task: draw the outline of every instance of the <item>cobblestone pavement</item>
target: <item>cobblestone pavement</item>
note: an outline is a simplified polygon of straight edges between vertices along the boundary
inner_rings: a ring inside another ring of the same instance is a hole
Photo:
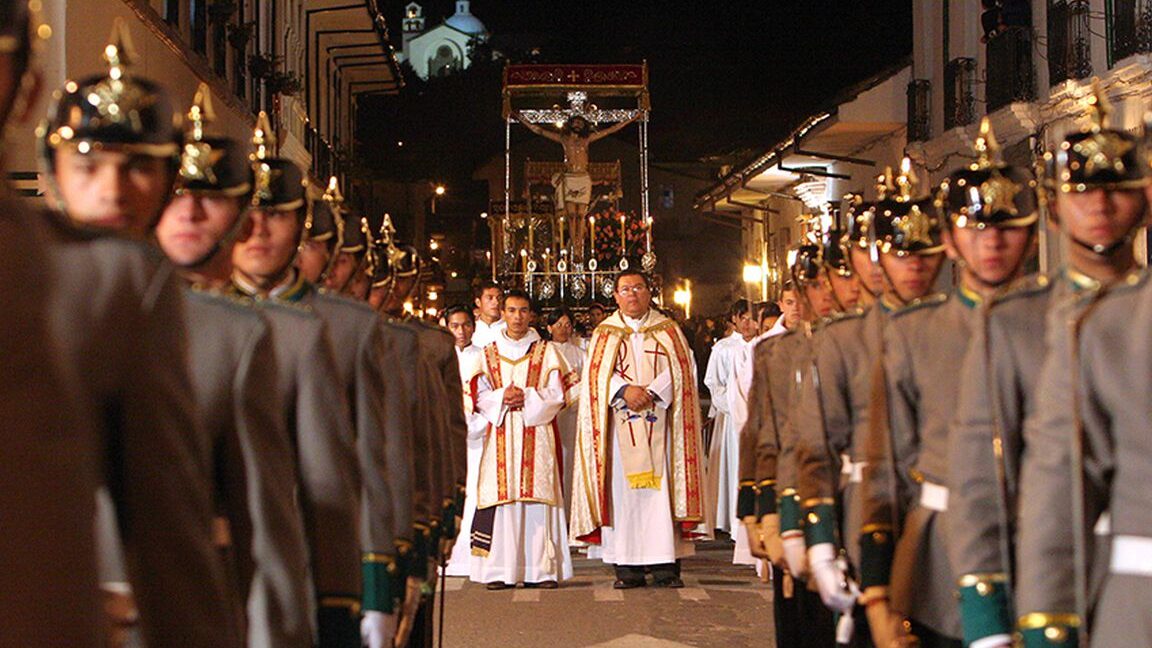
[[[772,646],[771,583],[762,582],[752,567],[731,565],[732,543],[716,542],[699,545],[696,556],[683,560],[682,573],[686,588],[675,590],[646,588],[621,591],[612,589],[614,577],[612,567],[574,555],[574,578],[552,591],[518,589],[490,592],[481,585],[461,578],[448,578],[444,640],[444,648],[473,648],[522,646],[620,648],[735,647]]]

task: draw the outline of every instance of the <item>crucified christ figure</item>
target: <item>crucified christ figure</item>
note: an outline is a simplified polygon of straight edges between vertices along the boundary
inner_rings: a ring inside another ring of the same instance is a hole
[[[556,204],[569,221],[571,248],[577,255],[584,250],[584,222],[592,197],[592,182],[589,172],[589,145],[620,130],[639,119],[640,113],[604,129],[594,131],[587,119],[579,115],[570,117],[559,132],[548,130],[526,120],[520,112],[516,111],[513,116],[533,133],[561,144],[564,150],[565,172],[552,178],[556,191]]]

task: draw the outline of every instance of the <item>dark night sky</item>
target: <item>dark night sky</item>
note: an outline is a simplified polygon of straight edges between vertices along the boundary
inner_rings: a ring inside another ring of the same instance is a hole
[[[513,51],[538,46],[546,62],[596,63],[649,61],[652,103],[652,149],[655,160],[680,161],[770,145],[842,89],[885,68],[911,52],[911,0],[858,2],[823,0],[672,1],[638,0],[473,0],[471,9],[493,35],[495,48]],[[479,72],[472,80],[458,80],[442,89],[414,83],[403,98],[372,98],[362,103],[360,138],[369,145],[369,163],[384,168],[406,167],[408,176],[430,173],[430,164],[452,157],[459,167],[441,173],[459,173],[502,148],[498,72]],[[401,42],[400,19],[406,0],[385,0],[384,5],[395,45]],[[455,11],[452,0],[428,0],[422,3],[431,26]],[[416,144],[401,152],[394,149],[398,137]]]

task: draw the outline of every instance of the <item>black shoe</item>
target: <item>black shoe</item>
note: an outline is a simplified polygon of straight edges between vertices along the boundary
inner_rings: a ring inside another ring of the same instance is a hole
[[[486,584],[486,589],[490,591],[495,591],[509,589],[515,586],[502,582],[498,581],[496,582],[491,582]]]
[[[613,585],[613,589],[621,590],[645,587],[646,585],[646,581],[642,579],[638,580],[630,579],[616,579]]]
[[[685,587],[683,580],[677,576],[672,576],[672,577],[660,579],[655,579],[653,582],[653,587],[664,588],[669,588],[676,589]]]
[[[524,582],[524,589],[542,589],[551,590],[558,589],[558,583],[554,580],[545,580],[547,581],[533,582]]]

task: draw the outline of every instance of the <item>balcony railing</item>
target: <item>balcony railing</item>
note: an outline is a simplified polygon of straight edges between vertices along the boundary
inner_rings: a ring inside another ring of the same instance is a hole
[[[931,138],[931,82],[926,79],[915,79],[909,83],[907,91],[907,99],[908,141],[925,141]]]
[[[945,92],[944,129],[948,130],[960,126],[965,126],[973,123],[975,116],[975,100],[974,91],[976,72],[976,60],[968,57],[961,57],[948,62],[945,67],[944,74]]]
[[[1032,53],[1033,34],[1029,28],[1021,27],[1007,27],[987,42],[987,79],[986,94],[987,110],[990,112],[1014,102],[1034,100],[1036,97]]]
[[[1089,2],[1085,0],[1053,0],[1048,6],[1048,59],[1050,84],[1054,85],[1069,79],[1082,79],[1091,76],[1093,72],[1091,63],[1090,46]]]
[[[1109,65],[1134,54],[1152,52],[1152,0],[1112,0],[1110,10],[1110,38]]]

